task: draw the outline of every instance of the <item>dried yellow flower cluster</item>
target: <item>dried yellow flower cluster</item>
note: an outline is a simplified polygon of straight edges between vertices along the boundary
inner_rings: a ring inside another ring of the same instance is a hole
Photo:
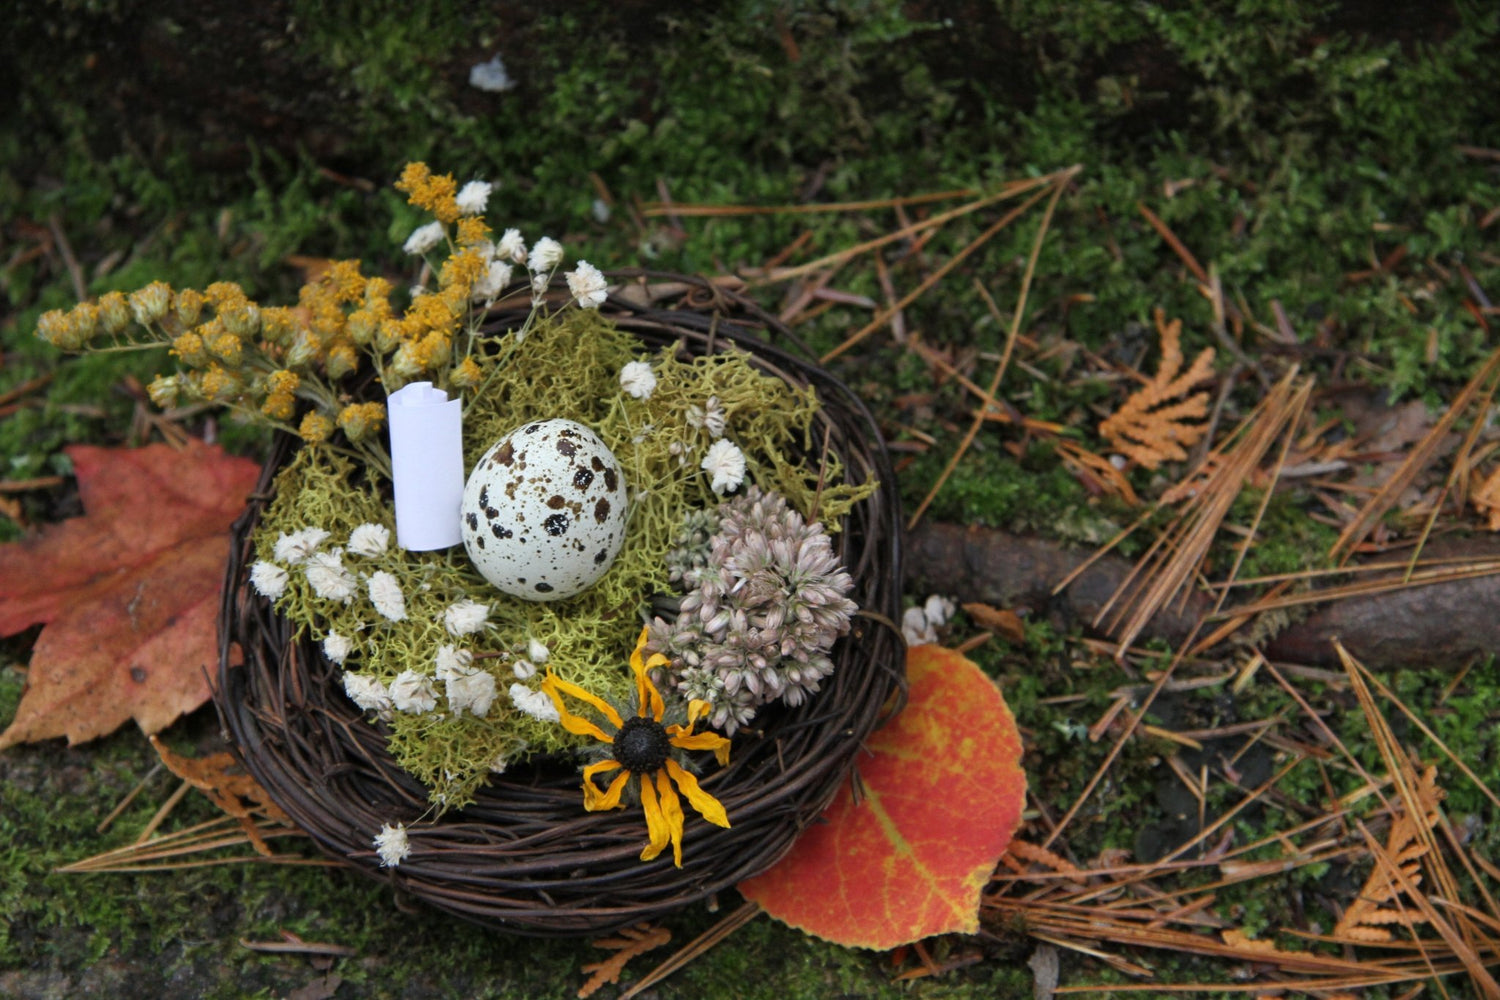
[[[492,304],[510,294],[529,295],[533,312],[512,335],[519,344],[546,303],[546,292],[564,256],[561,244],[545,235],[529,251],[518,229],[509,229],[495,242],[484,216],[493,184],[475,179],[459,189],[452,175],[436,175],[421,162],[408,164],[395,187],[434,218],[411,233],[403,249],[418,256],[445,245],[448,254],[439,262],[427,260],[436,277],[435,288],[413,288],[411,305],[398,315],[392,305],[392,282],[361,274],[359,260],[335,261],[301,287],[296,306],[260,306],[232,282],[215,282],[202,291],[172,288],[160,280],[128,295],[115,291],[67,311],[53,310],[39,318],[37,336],[66,351],[116,351],[169,347],[179,370],[156,378],[148,389],[155,404],[167,409],[184,400],[214,402],[301,436],[309,444],[328,442],[340,431],[351,449],[389,475],[389,459],[379,433],[387,417],[382,402],[354,402],[363,392],[351,379],[371,371],[387,394],[414,380],[429,380],[445,390],[474,390],[486,375],[472,353],[481,322]],[[584,260],[565,274],[572,301],[585,310],[600,307],[609,292],[604,275]]]
[[[423,227],[419,253],[446,240],[449,254],[436,268],[437,288],[418,296],[400,316],[391,305],[392,282],[361,274],[359,260],[335,261],[301,288],[296,306],[260,306],[232,282],[216,282],[203,290],[175,289],[160,280],[132,293],[111,292],[67,311],[53,310],[39,318],[37,336],[66,351],[125,350],[169,346],[179,370],[157,378],[149,388],[152,401],[166,409],[186,400],[220,403],[299,434],[310,443],[326,441],[339,429],[352,445],[367,442],[375,446],[386,415],[381,403],[352,403],[339,385],[369,363],[387,392],[421,377],[458,390],[476,387],[482,372],[468,351],[482,314],[509,283],[510,263],[494,268],[496,250],[481,211],[490,185],[473,185],[460,200],[452,175],[434,175],[424,163],[408,164],[396,186],[437,220]]]

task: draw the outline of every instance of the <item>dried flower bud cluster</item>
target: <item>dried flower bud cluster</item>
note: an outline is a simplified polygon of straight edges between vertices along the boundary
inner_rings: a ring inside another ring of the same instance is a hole
[[[703,699],[713,706],[710,724],[731,734],[750,720],[760,706],[779,700],[798,706],[834,670],[827,651],[846,632],[857,605],[847,597],[853,585],[820,525],[807,523],[781,496],[751,487],[743,495],[718,506],[716,529],[701,517],[690,520],[668,565],[687,590],[674,623],[657,617],[650,627],[646,651],[669,657],[669,682],[687,699]],[[704,534],[713,531],[705,547]]]

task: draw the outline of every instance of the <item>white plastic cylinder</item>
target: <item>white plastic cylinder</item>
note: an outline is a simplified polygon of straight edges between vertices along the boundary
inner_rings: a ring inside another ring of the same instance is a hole
[[[461,400],[449,400],[445,391],[434,388],[430,382],[413,382],[390,394],[387,400],[398,545],[410,551],[429,551],[448,547],[461,542],[460,509],[465,481],[463,466]]]

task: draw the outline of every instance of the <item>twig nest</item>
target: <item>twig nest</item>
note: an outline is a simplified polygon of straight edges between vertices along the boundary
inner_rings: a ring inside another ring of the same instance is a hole
[[[468,556],[482,575],[504,593],[527,600],[552,601],[574,596],[600,579],[611,566],[624,541],[627,513],[626,482],[613,453],[590,428],[569,419],[551,419],[527,423],[506,435],[482,456],[466,482],[462,503],[462,537]]]

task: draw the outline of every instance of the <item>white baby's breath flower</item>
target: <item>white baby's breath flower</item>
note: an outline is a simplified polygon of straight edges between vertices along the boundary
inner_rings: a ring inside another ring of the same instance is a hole
[[[585,309],[598,308],[606,300],[608,285],[601,271],[586,261],[579,260],[576,270],[564,273],[570,292],[577,301],[580,307]]]
[[[485,670],[473,669],[459,675],[448,678],[445,683],[445,692],[450,708],[455,715],[460,715],[466,710],[478,718],[486,717],[496,695],[495,678]]]
[[[493,187],[489,182],[475,180],[466,183],[456,196],[456,202],[460,213],[466,215],[478,215],[484,212]]]
[[[721,438],[725,431],[727,416],[716,396],[710,396],[702,406],[695,403],[689,405],[685,414],[687,422],[693,427],[707,430],[714,440]]]
[[[502,260],[508,260],[513,263],[518,264],[525,262],[528,256],[525,243],[518,229],[510,228],[505,230],[500,241],[495,247],[494,258]]]
[[[407,618],[404,596],[398,581],[390,572],[378,571],[370,576],[368,583],[368,591],[371,602],[382,616],[392,621],[401,621]]]
[[[385,712],[393,708],[390,692],[382,682],[372,677],[355,673],[345,672],[343,676],[343,685],[346,695],[361,709],[366,711]]]
[[[524,659],[517,659],[512,665],[512,670],[515,676],[520,680],[527,680],[536,675],[537,667],[531,662]]]
[[[354,554],[367,557],[375,557],[381,555],[388,549],[390,538],[390,530],[381,524],[365,523],[358,526],[351,532],[346,550]]]
[[[746,463],[744,455],[738,447],[726,439],[719,439],[712,444],[701,463],[701,468],[711,476],[711,488],[717,495],[737,489],[743,481],[746,470]]]
[[[538,240],[532,247],[528,258],[528,267],[534,274],[546,274],[551,272],[562,260],[564,253],[564,247],[553,238],[544,236]]]
[[[436,706],[437,694],[431,679],[410,670],[405,670],[392,681],[389,689],[392,705],[396,710],[414,714],[421,714],[433,710]]]
[[[304,573],[309,584],[319,597],[348,604],[352,601],[357,585],[357,579],[342,566],[342,550],[336,549],[328,552],[316,552],[307,557],[304,566]]]
[[[560,718],[555,705],[545,693],[532,690],[520,682],[510,685],[509,694],[512,702],[518,710],[543,722],[559,722]]]
[[[631,396],[638,399],[649,399],[657,384],[657,379],[647,361],[633,361],[624,365],[620,370],[619,379],[622,389]]]
[[[382,825],[380,832],[374,837],[372,842],[377,851],[382,867],[396,867],[412,852],[404,825],[398,823],[394,826],[388,824]]]
[[[284,593],[288,580],[288,571],[273,563],[260,560],[251,565],[250,581],[255,590],[267,599],[276,600]]]
[[[454,677],[469,673],[474,655],[469,651],[446,645],[440,647],[435,657],[436,672],[436,678],[444,682]]]
[[[466,599],[451,605],[444,611],[444,624],[449,633],[456,636],[468,635],[481,630],[486,626],[490,606]]]
[[[422,226],[413,231],[404,244],[403,249],[406,253],[416,255],[423,254],[435,247],[445,236],[444,228],[441,222],[433,221]]]
[[[320,528],[303,528],[289,535],[280,532],[274,546],[274,557],[276,561],[290,565],[298,564],[311,555],[328,536],[329,532]]]
[[[548,661],[550,654],[548,647],[536,639],[531,637],[528,644],[528,656],[531,661],[536,664],[544,664]]]
[[[474,285],[471,294],[471,301],[487,303],[494,302],[509,284],[512,276],[513,266],[509,263],[497,259],[489,262],[485,272]]]
[[[330,632],[323,641],[322,646],[325,656],[332,662],[336,664],[343,664],[352,651],[352,641],[347,637],[337,632]]]

